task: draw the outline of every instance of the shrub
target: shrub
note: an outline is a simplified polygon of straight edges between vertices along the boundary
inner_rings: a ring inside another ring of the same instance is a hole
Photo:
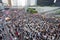
[[[34,14],[34,13],[38,13],[35,8],[29,8],[28,7],[27,12]]]
[[[34,10],[31,12],[32,14],[37,13],[37,12],[38,11]]]

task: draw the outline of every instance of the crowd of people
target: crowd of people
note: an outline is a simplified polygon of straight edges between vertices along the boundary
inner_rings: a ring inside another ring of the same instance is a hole
[[[20,10],[14,9],[15,10],[13,10],[13,9],[9,10],[8,14],[6,14],[6,17],[9,17],[10,19],[5,21],[7,22],[6,27],[10,30],[8,30],[11,35],[12,38],[9,39],[13,40],[14,37],[14,40],[16,39],[17,40],[58,40],[60,37],[60,18],[50,17],[49,18],[44,16],[45,15],[41,15],[37,13],[38,14],[31,14],[24,11],[26,10]],[[6,13],[7,13],[7,12],[6,11]]]

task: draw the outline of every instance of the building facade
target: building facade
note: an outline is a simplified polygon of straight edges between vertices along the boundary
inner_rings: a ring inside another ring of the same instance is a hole
[[[30,6],[38,5],[45,6],[50,6],[51,5],[60,6],[60,0],[0,0],[0,3],[4,3],[6,5],[13,7],[18,6],[16,7],[20,7],[23,6],[21,7]]]
[[[54,4],[54,0],[37,0],[37,5],[44,6],[49,6]]]
[[[22,7],[27,6],[28,6],[31,5],[29,6],[36,5],[36,0],[31,1],[33,0],[2,0],[3,3],[10,6],[24,6]]]
[[[55,5],[56,6],[60,6],[60,0],[37,0],[37,5],[42,6],[51,6]]]

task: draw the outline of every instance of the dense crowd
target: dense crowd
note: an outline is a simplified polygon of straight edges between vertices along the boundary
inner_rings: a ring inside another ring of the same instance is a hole
[[[58,40],[60,38],[60,18],[50,17],[49,18],[44,16],[44,15],[40,15],[40,14],[29,14],[29,13],[25,12],[25,10],[16,10],[14,9],[14,10],[11,10],[8,12],[8,14],[6,14],[7,16],[6,17],[9,17],[10,19],[9,21],[6,21],[6,22],[9,22],[6,24],[6,27],[8,27],[9,28],[9,32],[13,38],[15,38],[14,40],[16,39],[16,40]],[[7,13],[7,12],[6,12]],[[13,39],[12,40],[13,40]]]

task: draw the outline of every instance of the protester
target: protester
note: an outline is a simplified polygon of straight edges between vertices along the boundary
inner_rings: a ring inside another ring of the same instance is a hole
[[[60,33],[57,33],[60,25],[60,24],[59,24],[60,22],[58,20],[60,20],[59,18],[56,22],[56,18],[52,18],[52,17],[50,18],[45,17],[44,15],[42,16],[42,15],[40,15],[37,13],[37,15],[34,15],[34,14],[28,14],[28,13],[26,13],[24,10],[18,10],[17,8],[15,11],[11,9],[10,11],[11,11],[8,17],[10,16],[11,20],[9,20],[11,22],[11,24],[7,24],[7,27],[9,27],[10,30],[12,29],[12,31],[11,31],[12,33],[11,34],[12,34],[19,39],[18,40],[55,40],[56,39],[58,40],[57,37],[59,37],[59,36],[57,36]],[[11,26],[8,26],[8,25],[11,25]],[[58,23],[59,25],[57,25]],[[11,10],[12,10],[12,11]],[[44,16],[44,17],[43,16]],[[57,21],[58,21],[58,22]]]

